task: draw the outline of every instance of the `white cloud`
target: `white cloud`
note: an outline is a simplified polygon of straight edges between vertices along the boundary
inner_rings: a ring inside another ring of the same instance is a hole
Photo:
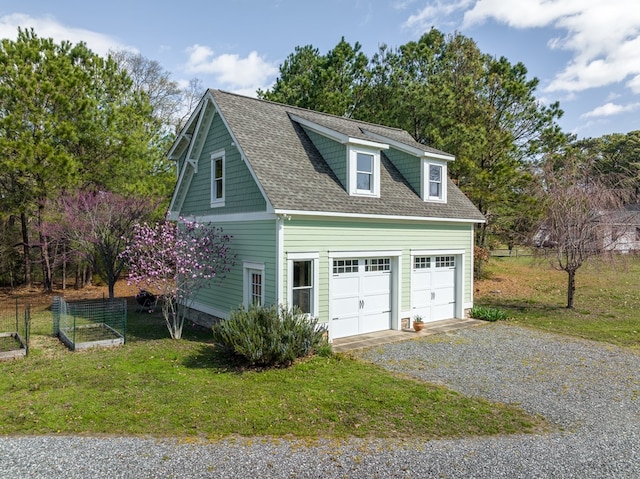
[[[628,0],[519,0],[515,2],[500,0],[459,0],[450,3],[439,0],[429,0],[421,11],[407,20],[406,25],[428,27],[441,16],[462,15],[461,30],[489,20],[495,21],[517,29],[550,27],[562,32],[561,36],[550,38],[547,45],[552,49],[560,49],[572,52],[572,59],[544,90],[551,92],[578,92],[623,81],[630,76],[634,77],[629,86],[637,92],[640,87],[637,77],[640,73],[640,9]]]
[[[620,114],[633,112],[640,109],[640,103],[634,103],[626,105],[622,105],[609,102],[596,108],[591,111],[580,116],[583,118],[608,117],[618,115]]]
[[[19,27],[24,30],[33,29],[39,38],[51,38],[57,43],[64,41],[70,41],[73,45],[83,41],[94,52],[104,57],[110,49],[124,49],[135,51],[136,50],[121,43],[112,36],[107,35],[83,29],[69,27],[64,25],[59,22],[53,16],[32,17],[25,14],[17,13],[0,17],[0,38],[16,39]]]
[[[403,26],[410,28],[415,28],[421,30],[427,30],[436,25],[442,23],[448,23],[448,17],[462,10],[466,9],[469,5],[473,4],[473,0],[459,0],[453,1],[442,0],[428,1],[427,5],[414,14],[409,17]]]
[[[472,9],[465,12],[463,25],[471,25],[491,18],[515,28],[552,27],[565,32],[565,36],[550,39],[548,44],[550,48],[557,48],[573,52],[573,59],[553,80],[545,90],[550,91],[579,91],[608,85],[622,81],[630,75],[640,74],[640,9],[631,7],[628,0],[519,0],[517,8],[499,0],[478,0]]]
[[[242,58],[237,54],[221,54],[216,56],[214,51],[206,46],[196,44],[186,49],[189,57],[186,68],[190,73],[209,74],[214,76],[217,82],[222,83],[224,87],[237,93],[248,94],[254,96],[257,89],[268,87],[279,70],[275,64],[267,61],[255,51],[250,52],[248,56]]]

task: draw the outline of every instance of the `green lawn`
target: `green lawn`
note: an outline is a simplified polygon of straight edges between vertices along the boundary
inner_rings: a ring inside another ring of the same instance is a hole
[[[70,352],[50,335],[50,320],[45,312],[35,312],[30,357],[0,363],[0,434],[33,434],[56,433],[115,434],[213,438],[235,435],[254,436],[417,438],[431,438],[530,432],[546,427],[542,419],[529,416],[517,408],[464,397],[451,391],[398,376],[346,356],[318,357],[302,361],[290,368],[261,371],[240,369],[220,359],[210,341],[210,332],[187,326],[182,341],[171,341],[159,315],[130,313],[126,345],[119,348]]]
[[[567,274],[553,269],[548,264],[532,258],[492,258],[486,269],[488,279],[476,283],[475,304],[504,309],[514,321],[528,326],[633,348],[640,347],[640,257],[630,256],[617,259],[614,264],[592,261],[578,270],[577,276],[574,309],[566,309]]]

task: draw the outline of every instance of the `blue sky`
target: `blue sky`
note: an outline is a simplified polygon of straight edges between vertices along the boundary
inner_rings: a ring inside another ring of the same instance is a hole
[[[581,138],[640,130],[640,12],[635,0],[311,0],[199,0],[163,1],[111,0],[107,2],[60,0],[1,0],[0,5],[0,38],[16,38],[17,27],[33,28],[39,36],[75,42],[83,41],[98,54],[105,54],[110,49],[128,48],[158,62],[171,73],[174,80],[185,83],[196,76],[207,87],[254,95],[257,88],[268,88],[277,77],[278,67],[296,46],[313,45],[323,54],[336,45],[342,36],[351,43],[359,42],[364,52],[370,57],[382,43],[395,47],[416,39],[433,26],[446,33],[459,32],[474,39],[483,52],[525,64],[530,75],[539,79],[538,98],[543,102],[559,101],[565,114],[560,123],[564,130]]]

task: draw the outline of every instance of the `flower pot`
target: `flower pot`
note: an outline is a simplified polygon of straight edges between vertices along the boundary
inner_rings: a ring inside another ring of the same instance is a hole
[[[422,331],[424,327],[424,323],[422,322],[414,322],[413,325],[414,330],[417,332]]]

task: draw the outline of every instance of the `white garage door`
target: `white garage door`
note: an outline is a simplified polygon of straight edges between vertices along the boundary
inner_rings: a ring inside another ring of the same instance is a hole
[[[337,259],[333,261],[333,274],[331,286],[331,309],[332,315],[331,330],[333,338],[337,338],[389,329],[391,325],[391,258],[354,258],[352,259]]]
[[[415,256],[413,262],[411,296],[412,319],[418,315],[422,317],[424,321],[435,321],[455,317],[455,288],[456,256]]]

